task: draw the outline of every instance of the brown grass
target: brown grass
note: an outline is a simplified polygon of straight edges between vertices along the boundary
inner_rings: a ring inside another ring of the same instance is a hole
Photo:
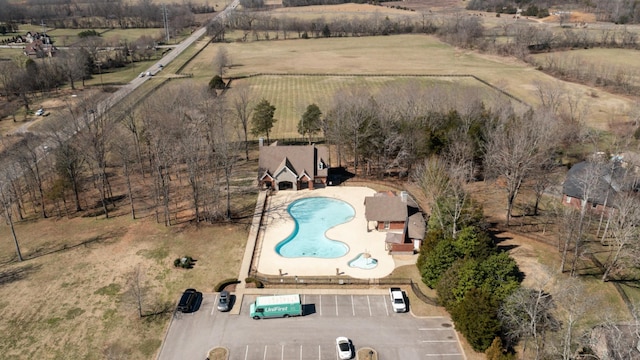
[[[591,87],[557,80],[515,59],[489,55],[454,48],[431,36],[419,35],[398,35],[398,36],[266,41],[256,41],[247,43],[209,44],[184,70],[208,81],[213,74],[211,60],[221,46],[226,48],[234,64],[226,76],[239,76],[256,73],[272,72],[279,73],[310,73],[333,74],[369,73],[376,74],[472,74],[506,91],[530,104],[536,105],[539,101],[535,83],[556,84],[564,87],[567,93],[575,93],[589,99],[590,115],[587,120],[589,126],[607,130],[609,123],[626,122],[626,114],[619,109],[631,109],[632,100],[597,90],[599,97],[593,99],[589,95],[594,91]]]
[[[120,203],[110,218],[75,216],[40,220],[31,212],[27,220],[17,222],[15,229],[25,261],[17,262],[9,227],[2,223],[0,237],[7,240],[0,244],[0,332],[7,335],[0,339],[4,357],[25,358],[45,358],[102,359],[108,356],[125,356],[129,359],[148,359],[154,357],[160,345],[177,298],[185,288],[192,287],[204,292],[213,292],[217,282],[237,276],[248,233],[249,221],[242,217],[253,211],[250,201],[255,202],[255,192],[234,193],[234,211],[239,220],[211,225],[202,222],[199,227],[179,217],[180,224],[168,227],[156,223],[146,196],[153,188],[148,179],[134,179],[139,219],[131,221],[127,203]],[[156,315],[139,318],[130,289],[131,272],[136,268],[140,269],[145,290],[143,313]],[[195,267],[189,270],[174,268],[173,260],[183,256],[192,256],[196,261]],[[255,162],[238,164],[236,176],[241,179],[254,172]],[[113,178],[114,196],[124,193],[123,178]]]

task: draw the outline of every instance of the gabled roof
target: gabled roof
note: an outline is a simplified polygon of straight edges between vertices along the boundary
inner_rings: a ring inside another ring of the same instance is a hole
[[[417,212],[409,216],[408,221],[407,227],[408,237],[411,239],[420,239],[420,240],[424,239],[425,234],[426,230],[426,223],[424,218],[422,212]]]
[[[269,146],[264,146],[260,147],[259,162],[259,177],[266,172],[270,174],[276,174],[285,166],[300,178],[305,174],[312,180],[317,177],[326,177],[328,173],[328,149],[323,146],[312,145],[294,146],[279,146],[275,143]],[[323,163],[322,169],[318,169],[318,161]]]
[[[367,221],[391,221],[395,222],[407,220],[408,212],[407,204],[402,198],[391,193],[378,193],[371,197],[365,197],[365,217]]]
[[[619,162],[597,163],[584,161],[574,165],[569,171],[563,186],[563,194],[574,198],[587,200],[589,203],[611,207],[615,205],[615,199],[619,191],[628,191],[635,188],[635,183],[629,179],[625,177],[627,170],[622,167]]]

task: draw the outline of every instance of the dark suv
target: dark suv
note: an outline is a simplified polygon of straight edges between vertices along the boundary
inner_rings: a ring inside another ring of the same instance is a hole
[[[222,312],[225,312],[230,310],[230,295],[228,291],[224,290],[220,293],[218,302],[217,309]]]
[[[177,307],[177,311],[185,313],[193,312],[197,301],[198,294],[196,289],[186,289],[182,295]]]

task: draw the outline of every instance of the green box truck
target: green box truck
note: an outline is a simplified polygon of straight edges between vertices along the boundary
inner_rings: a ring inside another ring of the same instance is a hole
[[[250,316],[254,319],[277,317],[302,316],[302,306],[300,296],[299,294],[292,294],[289,295],[260,296],[256,298],[256,301],[250,305]]]

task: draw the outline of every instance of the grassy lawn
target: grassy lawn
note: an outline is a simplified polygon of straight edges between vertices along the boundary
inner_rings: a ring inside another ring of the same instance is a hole
[[[19,58],[24,57],[22,48],[0,48],[0,60],[4,61],[5,60],[12,60],[15,58]]]

